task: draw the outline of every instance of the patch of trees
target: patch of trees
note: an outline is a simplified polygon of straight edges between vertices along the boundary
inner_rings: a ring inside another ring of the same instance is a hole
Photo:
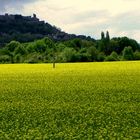
[[[60,62],[91,62],[100,61],[98,62],[105,61],[111,61],[132,60],[140,60],[140,46],[135,40],[125,37],[114,38],[110,39],[110,36],[108,30],[105,35],[102,31],[101,35],[101,39],[96,41],[81,39],[77,38],[66,41],[62,41],[56,42],[47,37],[31,42],[21,43],[18,41],[12,41],[0,49],[0,63],[41,63]]]

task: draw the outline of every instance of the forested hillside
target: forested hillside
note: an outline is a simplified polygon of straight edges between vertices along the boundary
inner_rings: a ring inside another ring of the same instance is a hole
[[[31,17],[24,17],[20,15],[9,15],[0,16],[0,42],[1,46],[0,53],[0,63],[39,63],[62,62],[82,62],[105,61],[109,61],[132,60],[140,60],[140,46],[136,40],[126,37],[122,37],[110,38],[109,32],[101,32],[101,39],[97,40],[91,38],[91,37],[71,35],[61,31],[61,30],[43,21],[39,21],[35,14]]]
[[[95,40],[88,37],[81,35],[77,36],[73,34],[69,34],[61,31],[62,30],[44,21],[40,21],[34,13],[32,18],[32,16],[13,15],[4,14],[6,15],[0,15],[0,46],[2,46],[6,43],[8,43],[13,40],[16,40],[20,42],[28,42],[33,41],[37,39],[40,39],[47,36],[55,41],[62,41],[71,39],[76,38],[86,39],[91,40]]]

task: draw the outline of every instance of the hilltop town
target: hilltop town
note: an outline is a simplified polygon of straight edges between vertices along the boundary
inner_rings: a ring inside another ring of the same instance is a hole
[[[87,37],[83,35],[79,35],[79,36],[73,34],[69,34],[62,31],[60,30],[62,29],[55,27],[57,26],[52,26],[52,25],[44,21],[40,21],[39,18],[37,18],[36,14],[33,14],[33,16],[23,16],[18,14],[14,15],[12,15],[7,13],[4,15],[0,15],[0,45],[5,44],[11,41],[12,40],[16,40],[22,42],[29,42],[38,39],[40,39],[47,36],[55,41],[63,41],[75,38],[78,38],[92,40],[90,37]]]
[[[37,14],[33,14],[33,18],[32,16],[27,16],[17,15],[19,14],[15,15],[14,15],[6,13],[5,15],[0,15],[0,20],[3,21],[8,20],[6,21],[11,20],[20,20],[18,19],[22,20],[21,19],[25,20],[30,21],[38,22],[39,20],[36,15]],[[44,21],[43,20],[43,22],[44,22]]]

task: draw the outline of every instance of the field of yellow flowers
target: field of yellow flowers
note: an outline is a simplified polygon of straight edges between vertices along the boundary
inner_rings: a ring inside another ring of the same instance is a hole
[[[52,64],[14,64],[0,65],[0,140],[13,139],[30,139],[58,140],[63,139],[69,140],[74,139],[80,140],[105,139],[140,139],[140,62],[131,61],[133,62],[114,62],[92,63],[79,63],[57,64],[55,69],[52,68]]]

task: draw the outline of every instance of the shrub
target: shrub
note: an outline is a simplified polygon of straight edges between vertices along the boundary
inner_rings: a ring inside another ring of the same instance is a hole
[[[123,60],[133,60],[134,58],[133,51],[131,46],[127,46],[129,47],[125,47],[123,51]]]
[[[15,55],[14,60],[15,63],[20,63],[21,61],[21,56],[22,55],[19,54]]]
[[[17,54],[23,55],[26,54],[26,51],[24,47],[20,45],[19,47],[18,45],[17,49],[16,47],[14,53]]]
[[[96,61],[98,56],[98,50],[93,46],[89,48],[88,49],[87,51],[90,56],[91,60],[92,61]]]
[[[34,43],[29,43],[26,48],[26,50],[29,52],[27,53],[31,53],[35,52],[34,45]]]
[[[97,60],[101,62],[104,61],[106,56],[105,55],[103,52],[100,52],[97,57]]]
[[[39,53],[34,53],[27,55],[26,60],[23,62],[28,63],[39,63],[44,61],[44,60],[43,56]]]
[[[13,52],[15,49],[16,48],[21,45],[18,41],[12,41],[5,47],[7,47],[9,51]]]
[[[134,51],[134,60],[140,60],[140,52],[136,51],[135,53]]]
[[[63,52],[63,59],[67,62],[75,62],[76,60],[76,51],[72,48],[65,48]]]
[[[78,59],[77,60],[81,62],[87,62],[91,61],[91,56],[87,53],[77,53],[77,57]]]
[[[38,52],[44,52],[46,49],[47,48],[45,44],[42,40],[37,40],[39,41],[35,41],[34,46],[35,51]]]
[[[110,55],[105,58],[105,61],[115,61],[119,60],[118,55],[117,53],[113,51]]]
[[[1,57],[0,55],[0,63],[7,63],[11,61],[11,60],[10,56],[6,55],[2,55]]]

